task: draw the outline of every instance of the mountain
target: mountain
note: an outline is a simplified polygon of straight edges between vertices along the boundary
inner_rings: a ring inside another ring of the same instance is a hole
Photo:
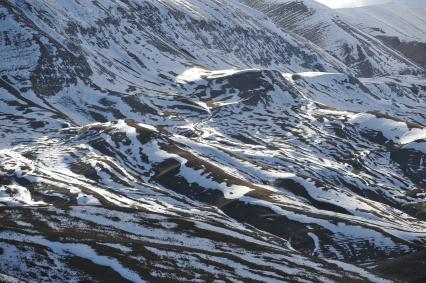
[[[426,51],[426,10],[418,7],[419,3],[414,3],[410,5],[406,5],[399,3],[387,3],[387,4],[368,6],[358,8],[340,9],[339,12],[342,13],[347,21],[369,34],[380,40],[389,47],[396,50],[421,67],[426,68],[426,60],[424,55]]]
[[[426,144],[426,87],[421,68],[368,33],[345,23],[368,39],[363,48],[376,51],[376,57],[368,53],[373,76],[362,75],[358,65],[343,60],[313,40],[281,25],[278,18],[254,2],[210,0],[57,0],[12,0],[0,2],[0,244],[0,281],[13,282],[222,282],[362,282],[423,281],[422,263],[413,264],[414,259],[422,256],[426,245],[425,176]],[[293,11],[290,4],[278,7],[284,12]],[[407,272],[394,273],[395,265]]]
[[[424,73],[424,65],[412,56],[405,56],[411,51],[403,52],[372,34],[369,29],[360,28],[359,23],[372,22],[376,23],[375,28],[380,27],[380,19],[374,15],[365,14],[361,17],[351,11],[358,11],[369,10],[369,7],[334,10],[313,0],[244,0],[243,2],[250,6],[262,11],[266,14],[282,29],[299,35],[319,46],[354,71],[357,76],[364,77]],[[396,22],[402,23],[411,16],[407,13],[394,18]],[[417,31],[421,34],[421,29],[426,27],[426,23],[417,21],[421,26]],[[410,24],[409,31],[414,28]],[[351,15],[354,19],[347,20]],[[392,22],[392,17],[387,18]],[[343,15],[340,11],[346,11]],[[383,11],[380,7],[376,9]],[[400,29],[405,30],[406,26]]]
[[[363,0],[357,5],[362,7],[366,6],[370,6],[383,4],[387,4],[391,3],[404,5],[407,6],[421,7],[426,8],[426,3],[422,0]],[[353,5],[354,7],[357,1],[353,1]],[[322,0],[318,1],[321,2],[321,1]]]

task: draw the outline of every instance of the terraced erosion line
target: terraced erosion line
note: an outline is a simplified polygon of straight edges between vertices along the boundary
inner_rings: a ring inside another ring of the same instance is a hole
[[[348,18],[312,1],[260,1],[149,0],[41,1],[11,0],[0,4],[0,281],[19,282],[423,282],[426,275],[423,261],[426,238],[426,166],[426,90],[422,67],[377,38],[373,29],[356,25]],[[414,35],[412,19],[406,19],[401,40]],[[393,34],[386,24],[382,32]]]

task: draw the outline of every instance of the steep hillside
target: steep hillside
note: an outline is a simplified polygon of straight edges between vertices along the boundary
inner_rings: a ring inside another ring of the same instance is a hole
[[[299,35],[321,47],[331,55],[342,62],[355,72],[356,75],[363,77],[369,77],[385,75],[397,75],[424,72],[424,66],[401,53],[372,35],[369,32],[359,28],[358,24],[353,24],[344,15],[313,0],[243,0],[244,3],[265,13],[281,28]],[[371,22],[369,15],[361,19],[355,15],[356,21],[362,22],[367,21]],[[347,9],[347,14],[353,15],[352,9]],[[403,22],[405,19],[398,18],[397,22]]]
[[[0,2],[0,242],[0,281],[47,282],[335,282],[388,282],[401,278],[385,268],[422,252],[426,245],[426,127],[426,95],[425,78],[415,73],[420,69],[392,51],[371,36],[354,28],[377,44],[368,62],[374,71],[369,75],[394,74],[386,77],[356,78],[361,69],[312,43],[285,28],[267,11],[271,17],[238,1],[204,0],[145,0],[47,1],[14,0]],[[408,271],[415,267],[408,262],[400,267]]]
[[[377,38],[391,48],[396,50],[420,66],[426,69],[426,60],[424,55],[426,51],[426,10],[414,5],[389,3],[387,4],[347,9],[341,9],[338,11],[344,15],[345,19],[365,32]]]

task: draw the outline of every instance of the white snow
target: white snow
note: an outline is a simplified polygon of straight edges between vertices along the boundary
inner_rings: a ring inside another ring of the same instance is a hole
[[[404,148],[413,149],[415,150],[423,153],[426,154],[426,141],[414,141],[416,142],[412,142],[405,145]]]
[[[353,116],[349,121],[350,123],[354,123],[358,124],[362,128],[374,130],[382,133],[388,139],[394,142],[402,144],[406,144],[420,139],[426,139],[426,128],[414,128],[410,129],[405,122],[401,122],[393,120],[386,118],[379,118],[374,115],[370,114],[361,113]]]
[[[97,199],[94,197],[93,196],[82,193],[79,193],[77,197],[77,203],[80,205],[92,205],[94,206],[101,205],[101,204],[98,199]]]

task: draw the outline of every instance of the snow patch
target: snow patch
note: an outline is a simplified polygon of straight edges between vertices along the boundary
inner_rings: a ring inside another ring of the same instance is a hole
[[[406,123],[385,118],[379,118],[374,115],[370,114],[361,113],[353,116],[349,121],[351,123],[358,124],[361,128],[374,130],[380,132],[388,139],[396,143],[405,144],[412,142],[419,139],[426,139],[426,129],[422,128],[409,128]]]

